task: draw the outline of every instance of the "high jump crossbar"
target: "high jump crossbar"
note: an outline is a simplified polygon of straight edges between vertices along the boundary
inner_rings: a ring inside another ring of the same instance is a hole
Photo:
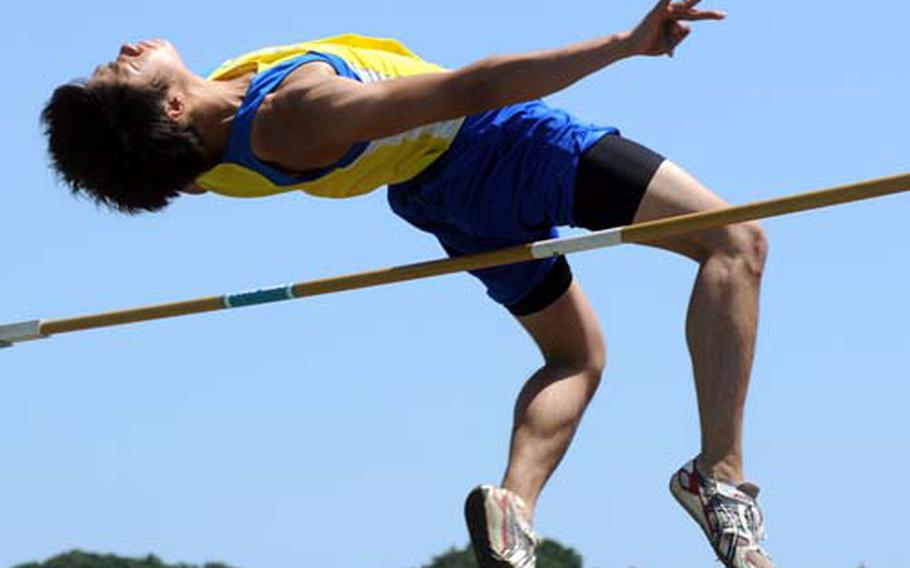
[[[630,243],[649,243],[686,233],[732,224],[874,198],[910,190],[910,172],[899,175],[735,206],[677,216],[574,236],[541,241],[482,253],[418,263],[225,295],[213,296],[61,319],[35,320],[0,326],[0,347],[9,347],[18,342],[45,338],[58,334],[268,303],[424,278],[469,270],[473,270]]]

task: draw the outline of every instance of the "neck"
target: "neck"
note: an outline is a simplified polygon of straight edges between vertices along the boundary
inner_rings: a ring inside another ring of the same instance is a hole
[[[190,107],[190,122],[196,129],[201,138],[206,155],[210,162],[214,163],[218,161],[226,150],[234,117],[242,102],[247,91],[251,77],[247,75],[226,81],[210,81],[198,76],[194,77],[185,87]]]

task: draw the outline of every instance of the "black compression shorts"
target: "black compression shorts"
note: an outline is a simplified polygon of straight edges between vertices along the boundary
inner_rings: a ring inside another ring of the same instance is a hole
[[[627,225],[632,223],[640,203],[651,180],[664,161],[664,157],[637,143],[617,135],[610,134],[605,136],[581,155],[576,175],[573,212],[574,225],[592,230],[599,230]],[[520,301],[507,307],[516,316],[530,315],[550,305],[565,293],[572,281],[571,269],[564,257],[559,257],[544,280]]]

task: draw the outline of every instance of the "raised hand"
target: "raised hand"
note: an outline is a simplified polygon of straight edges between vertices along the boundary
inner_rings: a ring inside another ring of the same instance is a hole
[[[672,0],[660,0],[657,4],[635,29],[630,32],[629,37],[635,53],[650,56],[673,55],[675,48],[691,33],[691,26],[686,22],[704,20],[723,20],[726,16],[725,12],[713,10],[699,10],[695,8],[702,0],[685,0],[681,2],[672,2]]]

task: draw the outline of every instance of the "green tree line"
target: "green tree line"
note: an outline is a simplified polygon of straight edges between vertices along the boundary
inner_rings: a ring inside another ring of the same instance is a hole
[[[181,563],[169,565],[163,562],[157,557],[153,555],[149,555],[144,558],[128,558],[111,555],[103,555],[84,552],[76,550],[56,556],[42,563],[34,562],[19,565],[13,568],[233,568],[223,563],[206,563],[202,567]]]
[[[158,557],[151,555],[144,558],[128,558],[111,555],[103,555],[77,551],[72,551],[52,558],[42,563],[34,562],[19,565],[13,568],[233,568],[223,563],[208,563],[201,567],[182,563],[169,565],[161,561]],[[574,550],[551,540],[544,540],[538,551],[538,568],[583,568],[582,557]],[[421,568],[478,568],[472,552],[468,546],[461,549],[453,548],[434,558],[429,563]]]
[[[552,540],[544,539],[538,549],[537,554],[537,568],[583,568],[583,559],[575,550]],[[469,545],[462,549],[452,549],[432,559],[430,563],[422,568],[478,568],[477,564]]]

